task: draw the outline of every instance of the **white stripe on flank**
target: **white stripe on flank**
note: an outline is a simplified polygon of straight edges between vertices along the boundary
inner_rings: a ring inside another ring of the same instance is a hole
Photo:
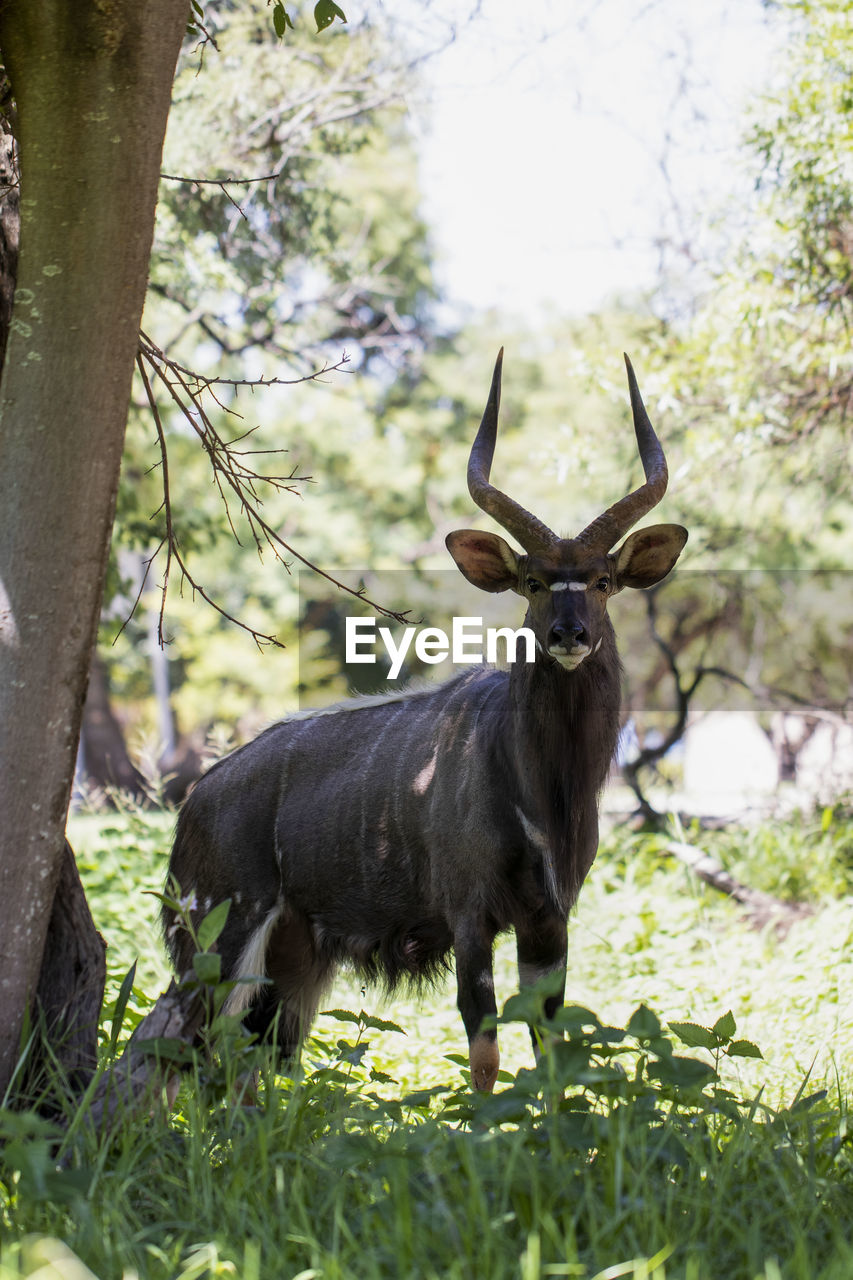
[[[266,952],[269,938],[283,911],[283,903],[279,902],[267,915],[261,925],[252,933],[242,951],[235,971],[230,977],[238,983],[228,995],[223,1006],[223,1014],[242,1014],[249,1006],[262,984],[258,982],[238,981],[250,977],[262,978],[266,976]]]
[[[581,582],[575,582],[557,581],[549,585],[549,589],[552,593],[566,591],[586,591],[588,584]]]

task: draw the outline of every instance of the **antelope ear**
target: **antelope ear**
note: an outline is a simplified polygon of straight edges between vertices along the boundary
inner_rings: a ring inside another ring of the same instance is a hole
[[[654,526],[639,530],[629,536],[615,555],[617,590],[624,587],[647,588],[662,580],[673,567],[688,538],[688,531],[679,525],[668,524]]]
[[[485,591],[496,593],[517,588],[519,555],[501,537],[492,533],[470,530],[450,532],[446,539],[446,545],[461,572],[472,584]]]

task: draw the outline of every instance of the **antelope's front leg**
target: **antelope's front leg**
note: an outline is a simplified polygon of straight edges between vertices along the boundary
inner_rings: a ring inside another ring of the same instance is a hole
[[[550,1019],[563,1004],[565,993],[567,954],[567,919],[554,911],[541,915],[516,929],[517,952],[520,989],[530,988],[548,975],[554,975],[554,991],[545,998],[544,1007],[545,1016]],[[532,1025],[530,1031],[535,1056],[538,1062],[542,1049],[541,1039]]]
[[[469,1059],[473,1086],[478,1090],[490,1092],[494,1086],[499,1068],[499,1054],[496,1029],[481,1030],[483,1018],[497,1013],[492,966],[492,954],[494,938],[481,921],[465,921],[456,933],[454,944],[457,977],[458,1005],[469,1040]]]

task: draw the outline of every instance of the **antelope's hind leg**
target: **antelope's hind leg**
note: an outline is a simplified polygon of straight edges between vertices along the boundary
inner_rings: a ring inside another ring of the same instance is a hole
[[[311,927],[306,918],[296,915],[282,915],[270,933],[266,949],[265,972],[270,981],[261,988],[250,1012],[244,1020],[246,1027],[265,1040],[274,1039],[282,1058],[288,1061],[294,1061],[313,1021],[321,998],[333,977],[334,967],[318,953]]]

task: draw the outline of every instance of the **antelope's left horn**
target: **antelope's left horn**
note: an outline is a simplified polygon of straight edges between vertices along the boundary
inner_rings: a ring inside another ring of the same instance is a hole
[[[552,545],[559,540],[552,531],[528,511],[488,482],[495,448],[500,402],[503,347],[499,351],[494,370],[488,401],[469,458],[467,477],[469,491],[476,504],[494,519],[518,541],[527,552],[536,552]]]

